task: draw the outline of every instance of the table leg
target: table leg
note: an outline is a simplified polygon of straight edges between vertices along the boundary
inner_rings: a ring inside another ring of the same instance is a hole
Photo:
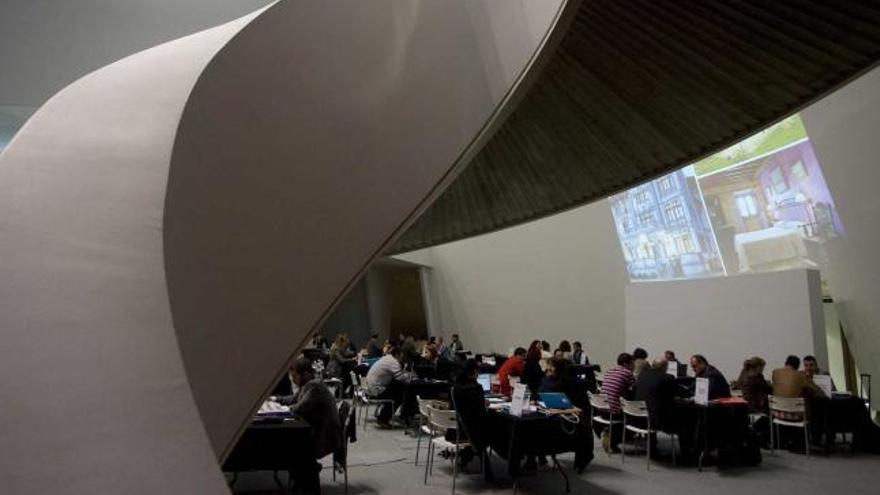
[[[564,479],[566,488],[564,493],[570,493],[570,486],[569,479],[567,475],[562,467],[558,461],[555,455],[552,455],[551,457],[553,461],[556,468]]]

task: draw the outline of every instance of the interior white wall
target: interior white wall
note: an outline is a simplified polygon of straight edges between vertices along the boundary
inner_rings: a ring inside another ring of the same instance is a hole
[[[785,271],[701,279],[629,284],[626,289],[626,348],[644,347],[652,357],[672,349],[683,363],[692,354],[701,353],[730,380],[737,377],[745,358],[758,355],[766,360],[768,370],[783,366],[785,357],[790,354],[801,356],[813,354],[823,367],[827,366],[824,324],[819,273],[813,270],[791,270]]]
[[[624,346],[624,289],[626,274],[608,203],[603,201],[496,233],[431,248],[431,258],[420,257],[431,264],[431,298],[441,335],[460,334],[466,346],[473,350],[507,352],[511,346],[527,345],[533,339],[545,339],[555,346],[562,339],[582,341],[591,361],[605,365],[612,362]]]
[[[828,243],[829,265],[826,277],[849,344],[861,372],[872,374],[873,396],[880,396],[880,362],[877,358],[880,353],[880,267],[877,262],[880,243],[880,195],[877,188],[880,181],[877,146],[880,135],[880,68],[874,70],[814,105],[802,113],[804,122],[824,171],[826,181],[833,195],[847,236]]]

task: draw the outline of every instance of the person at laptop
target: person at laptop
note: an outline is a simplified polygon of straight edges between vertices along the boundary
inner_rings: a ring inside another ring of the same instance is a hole
[[[278,401],[289,406],[291,413],[302,418],[310,425],[314,453],[316,460],[312,463],[298,464],[292,473],[297,489],[303,493],[320,493],[319,479],[320,465],[317,460],[336,451],[341,440],[338,434],[339,426],[339,418],[334,396],[321,379],[315,376],[311,361],[306,358],[299,358],[294,364],[291,370],[292,381],[298,388],[298,393],[294,396],[283,397]]]
[[[521,382],[527,386],[532,396],[536,396],[544,377],[544,372],[541,363],[542,359],[541,342],[536,340],[532,342],[527,352],[521,377]]]
[[[633,375],[633,357],[628,353],[621,353],[617,359],[617,366],[606,371],[604,377],[602,390],[606,397],[610,413],[614,418],[620,420],[622,413],[620,398],[631,398],[635,381]],[[622,437],[622,424],[617,424],[609,430],[598,430],[597,434],[601,433],[602,437],[603,448],[607,451],[619,452],[618,446]],[[595,423],[598,428],[599,423]]]
[[[380,428],[391,429],[390,421],[394,412],[402,403],[404,392],[404,384],[411,379],[411,375],[403,371],[401,363],[401,350],[391,345],[385,355],[370,368],[366,376],[367,390],[370,397],[380,399],[392,399],[393,405],[384,403],[377,416],[377,421]]]
[[[808,355],[803,358],[803,374],[807,380],[815,385],[814,377],[818,375],[827,376],[830,374],[819,369],[818,363],[815,357],[811,355]],[[831,381],[832,391],[836,391],[835,384]]]
[[[707,359],[702,354],[696,354],[691,357],[690,363],[696,377],[701,378],[706,378],[709,380],[708,395],[708,400],[730,397],[731,395],[729,383],[722,373],[716,368],[708,363]]]
[[[477,380],[478,374],[478,367],[476,361],[468,358],[465,362],[461,371],[457,376],[452,389],[452,396],[454,408],[458,412],[459,422],[463,427],[463,431],[459,433],[461,439],[468,438],[474,455],[480,458],[484,469],[484,476],[486,481],[491,483],[495,482],[488,453],[489,444],[488,439],[489,423],[490,419],[486,410],[484,388]],[[472,457],[463,453],[462,459],[468,460]]]
[[[584,387],[578,386],[569,373],[569,360],[564,358],[552,358],[548,365],[545,377],[539,389],[539,397],[543,398],[544,394],[563,394],[567,399],[554,406],[547,404],[550,408],[562,408],[569,404],[575,409],[575,413],[579,415],[589,407],[589,401]],[[580,474],[593,458],[593,447],[592,436],[588,428],[586,419],[582,417],[581,421],[575,429],[575,433],[580,439],[577,443],[579,447],[575,452],[574,468]],[[523,469],[530,470],[535,464],[535,456],[529,456]],[[538,456],[537,461],[543,466],[547,463],[545,456]]]
[[[500,389],[500,393],[506,396],[510,396],[512,392],[512,388],[510,384],[510,376],[522,377],[524,370],[527,351],[521,347],[517,347],[514,351],[513,356],[506,360],[497,372]]]

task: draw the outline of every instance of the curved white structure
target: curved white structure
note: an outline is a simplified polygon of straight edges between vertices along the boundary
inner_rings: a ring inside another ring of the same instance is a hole
[[[180,494],[228,492],[216,462],[226,455],[264,393],[305,340],[365,268],[449,180],[454,169],[487,134],[500,108],[510,99],[567,8],[565,2],[455,1],[434,2],[287,0],[238,21],[137,54],[83,78],[52,98],[26,125],[0,158],[0,374],[9,378],[0,383],[0,475],[5,493],[145,493]]]

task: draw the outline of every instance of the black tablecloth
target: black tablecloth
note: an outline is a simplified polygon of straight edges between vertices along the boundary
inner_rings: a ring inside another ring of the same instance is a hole
[[[315,458],[310,425],[299,417],[280,421],[268,421],[257,420],[248,427],[223,465],[223,470],[229,472],[257,471],[266,470],[291,471],[308,461],[315,463]]]
[[[878,427],[871,421],[864,399],[854,396],[835,395],[830,398],[820,397],[810,399],[808,405],[811,416],[811,434],[813,443],[820,443],[824,441],[826,452],[830,449],[837,433],[852,433],[854,447],[863,450],[876,452],[880,446],[874,445],[880,435],[877,431]]]
[[[491,411],[492,419],[489,423],[489,444],[493,451],[508,461],[508,474],[515,479],[520,473],[520,466],[524,457],[528,454],[535,455],[554,455],[566,452],[574,452],[576,456],[576,463],[580,462],[584,465],[592,459],[593,441],[588,422],[583,418],[578,425],[572,424],[557,416],[550,416],[540,413],[525,413],[521,418],[502,411]]]
[[[707,405],[701,405],[689,400],[676,400],[674,404],[674,420],[668,429],[679,435],[680,445],[684,451],[693,446],[698,450],[700,468],[705,457],[713,450],[722,449],[726,452],[739,452],[746,448],[752,450],[751,454],[760,460],[759,444],[753,439],[749,424],[749,407],[744,401],[731,403],[711,402]]]

